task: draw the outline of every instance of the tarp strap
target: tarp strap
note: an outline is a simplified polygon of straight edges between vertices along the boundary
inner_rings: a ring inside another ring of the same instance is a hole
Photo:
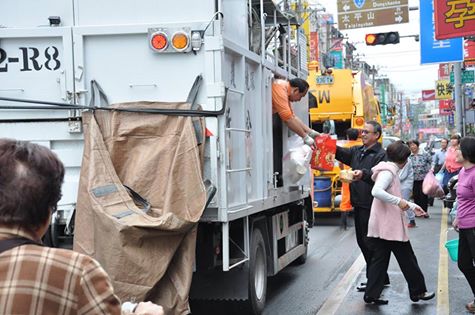
[[[91,80],[90,85],[91,92],[91,96],[89,104],[90,107],[105,107],[109,106],[109,102],[107,96],[102,88],[96,80]],[[97,102],[96,100],[97,97]]]

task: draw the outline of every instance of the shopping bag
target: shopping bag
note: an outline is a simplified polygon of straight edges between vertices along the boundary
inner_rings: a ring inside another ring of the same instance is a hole
[[[429,171],[424,178],[422,187],[423,193],[430,197],[442,197],[445,195],[443,190],[433,173],[433,172]]]
[[[336,149],[336,140],[331,138],[330,136],[325,134],[315,138],[315,148],[312,155],[311,164],[311,168],[318,170],[324,170],[328,171],[333,170],[334,166]]]
[[[438,172],[435,176],[436,179],[440,185],[442,185],[444,176],[444,172],[443,171],[439,171],[441,172]]]

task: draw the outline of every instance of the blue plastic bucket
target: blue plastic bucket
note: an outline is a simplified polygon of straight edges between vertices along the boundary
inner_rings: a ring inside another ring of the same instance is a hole
[[[451,240],[450,240],[445,243],[445,247],[447,248],[449,255],[452,261],[456,262],[458,259],[458,251],[459,239],[453,239]]]
[[[331,178],[327,177],[316,177],[314,180],[314,200],[318,202],[318,207],[330,207],[331,205],[332,189],[331,190],[332,186]]]

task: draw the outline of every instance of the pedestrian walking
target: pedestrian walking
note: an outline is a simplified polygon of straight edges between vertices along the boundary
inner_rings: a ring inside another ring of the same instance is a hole
[[[459,148],[460,142],[460,138],[457,134],[450,137],[450,145],[447,150],[445,161],[441,169],[444,170],[444,175],[443,179],[442,186],[445,192],[448,193],[448,189],[447,186],[449,181],[453,176],[457,175],[462,167],[462,164],[457,162],[457,155],[458,155],[457,151]]]
[[[429,218],[428,209],[428,196],[423,193],[422,188],[422,184],[425,177],[430,170],[432,163],[432,159],[430,154],[426,152],[421,152],[419,149],[420,142],[416,140],[409,140],[409,146],[411,153],[410,158],[413,168],[414,177],[413,190],[413,196],[414,202],[422,208],[426,213],[424,216],[425,218]]]
[[[402,198],[408,201],[411,197],[413,189],[414,177],[412,163],[410,159],[408,159],[403,168],[399,171],[399,176]],[[406,215],[409,222],[407,226],[408,228],[412,228],[416,227],[415,216],[415,212],[410,208],[406,211]]]
[[[456,161],[463,166],[458,176],[457,193],[457,199],[458,205],[456,218],[453,222],[453,226],[459,230],[458,265],[459,269],[463,273],[471,288],[472,292],[475,298],[475,268],[474,263],[475,260],[475,137],[463,137],[460,142],[460,147],[456,153]],[[471,313],[475,313],[475,299],[466,305],[466,309]]]
[[[388,268],[391,252],[395,257],[408,284],[410,299],[414,302],[431,299],[436,295],[432,292],[427,292],[425,280],[409,240],[404,211],[411,209],[417,213],[425,214],[421,207],[402,198],[400,182],[398,174],[406,163],[412,151],[401,141],[396,141],[386,148],[388,162],[382,161],[372,169],[373,173],[372,178],[375,182],[372,192],[373,198],[368,228],[368,245],[374,251],[369,269],[367,286],[364,297],[364,302],[381,305],[389,302],[380,298]]]
[[[345,164],[350,166],[354,171],[354,181],[350,183],[350,198],[354,211],[355,231],[357,243],[361,250],[367,265],[367,275],[368,273],[368,267],[371,262],[373,251],[367,247],[367,241],[368,223],[370,215],[371,206],[373,199],[371,193],[374,183],[372,179],[372,168],[380,162],[386,159],[386,152],[378,141],[382,134],[382,127],[377,121],[368,121],[361,132],[362,141],[363,145],[349,148],[344,148],[337,145],[336,154],[336,159]],[[356,288],[363,293],[366,288],[366,281]],[[389,278],[386,274],[385,284],[389,284]]]
[[[127,302],[122,305],[115,294],[109,277],[97,261],[85,255],[69,250],[45,247],[40,242],[47,230],[52,216],[61,197],[61,187],[64,176],[64,167],[55,154],[46,147],[31,143],[0,138],[0,294],[0,314],[63,314],[67,315],[80,314],[135,314],[164,315],[163,308],[150,302],[133,303]]]
[[[445,161],[446,154],[448,145],[448,141],[446,138],[442,138],[441,141],[441,149],[438,151],[434,153],[432,165],[433,172],[436,174],[440,172]]]

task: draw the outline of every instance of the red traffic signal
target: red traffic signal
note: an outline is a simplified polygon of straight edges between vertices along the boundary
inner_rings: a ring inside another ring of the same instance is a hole
[[[378,33],[366,34],[365,39],[366,45],[370,46],[379,45],[394,44],[398,44],[399,42],[399,33],[397,32],[387,32],[383,33]]]

